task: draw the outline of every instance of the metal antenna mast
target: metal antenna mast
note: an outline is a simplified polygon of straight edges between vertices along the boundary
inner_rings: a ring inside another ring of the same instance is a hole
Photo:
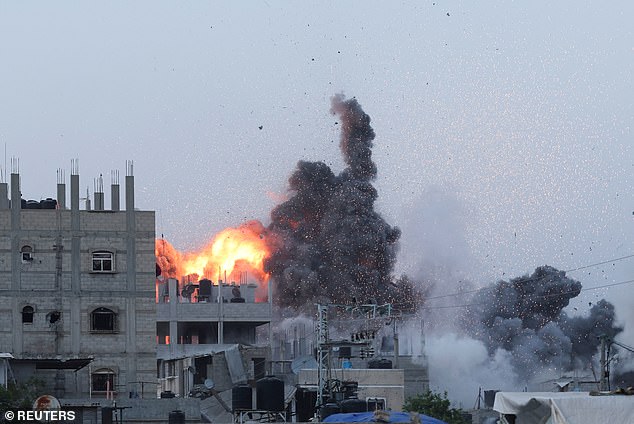
[[[328,329],[328,319],[327,315],[328,309],[327,305],[317,304],[318,316],[318,388],[316,410],[324,404],[324,393],[328,388],[331,375],[329,338]]]

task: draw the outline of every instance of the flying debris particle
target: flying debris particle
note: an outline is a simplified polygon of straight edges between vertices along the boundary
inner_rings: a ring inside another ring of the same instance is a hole
[[[258,127],[260,131],[261,130],[263,129],[263,128],[262,124],[261,126]]]
[[[448,16],[450,16],[450,13],[448,12],[445,14]]]

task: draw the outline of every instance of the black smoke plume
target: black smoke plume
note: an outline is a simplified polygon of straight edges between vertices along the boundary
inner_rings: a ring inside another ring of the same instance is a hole
[[[290,198],[272,210],[269,231],[275,240],[273,253],[265,267],[271,274],[275,292],[274,300],[279,306],[299,309],[317,302],[352,303],[385,302],[397,299],[406,283],[393,284],[391,276],[395,260],[400,230],[389,225],[373,208],[379,194],[371,183],[376,177],[377,169],[372,159],[372,148],[375,134],[370,124],[370,118],[354,98],[346,100],[342,94],[332,97],[331,113],[339,115],[341,132],[340,147],[347,167],[337,176],[325,163],[300,161],[289,179]]]
[[[614,306],[603,299],[589,309],[589,316],[571,317],[563,310],[574,297],[578,296],[582,288],[581,283],[566,276],[564,272],[549,266],[537,267],[533,274],[505,281],[499,281],[494,287],[480,291],[475,297],[468,315],[475,320],[471,324],[477,328],[476,337],[483,341],[492,356],[498,348],[512,353],[513,363],[521,378],[528,379],[545,370],[554,370],[562,372],[580,368],[589,368],[592,362],[592,357],[597,354],[600,343],[598,336],[605,335],[613,337],[623,329],[615,326]]]

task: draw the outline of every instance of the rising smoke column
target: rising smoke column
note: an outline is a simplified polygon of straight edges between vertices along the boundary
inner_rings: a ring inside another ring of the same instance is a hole
[[[271,213],[271,224],[268,228],[275,245],[271,258],[266,263],[266,268],[271,274],[275,289],[275,300],[279,306],[298,309],[306,305],[312,307],[312,303],[322,301],[341,303],[377,301],[382,302],[398,299],[399,293],[390,276],[394,266],[400,230],[389,225],[373,208],[378,195],[371,183],[376,178],[377,170],[371,156],[375,134],[370,124],[370,119],[354,98],[346,100],[342,94],[332,97],[331,112],[340,116],[341,132],[340,147],[347,167],[337,176],[325,163],[300,161],[289,179],[289,188],[293,195],[289,200],[277,206]]]
[[[563,310],[572,299],[580,294],[582,286],[579,281],[566,277],[565,273],[549,266],[537,267],[533,274],[505,281],[500,281],[490,288],[480,291],[474,298],[473,306],[469,310],[468,316],[473,319],[470,323],[470,328],[477,328],[475,336],[485,343],[491,356],[499,349],[511,352],[513,365],[522,379],[526,380],[546,370],[554,370],[560,373],[579,367],[588,367],[600,344],[597,335],[606,334],[612,337],[623,329],[614,326],[615,319],[614,308],[609,302],[602,300],[591,308],[587,317],[571,317]]]

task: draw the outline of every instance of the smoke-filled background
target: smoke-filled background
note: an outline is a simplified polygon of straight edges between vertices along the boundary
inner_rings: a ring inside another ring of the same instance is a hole
[[[79,157],[82,192],[92,196],[93,178],[123,167],[125,159],[135,159],[136,207],[157,211],[156,230],[180,250],[198,250],[220,231],[255,218],[271,226],[270,211],[292,198],[286,181],[299,160],[320,168],[323,178],[344,179],[348,166],[337,147],[343,119],[329,112],[331,95],[340,92],[359,98],[375,129],[371,160],[376,166],[374,211],[388,224],[383,230],[401,229],[395,261],[382,267],[431,288],[423,307],[433,388],[459,393],[466,379],[495,389],[511,379],[511,355],[487,341],[452,325],[476,302],[468,292],[531,274],[548,264],[583,286],[563,311],[572,319],[590,317],[602,298],[614,304],[615,327],[624,327],[617,339],[634,346],[632,279],[633,258],[609,261],[634,254],[633,146],[634,36],[631,21],[634,3],[610,4],[568,0],[523,2],[403,1],[386,8],[385,2],[285,2],[268,0],[247,5],[222,1],[193,4],[145,0],[96,4],[0,2],[0,93],[0,141],[6,143],[7,158],[20,157],[21,191],[27,200],[54,196],[57,167],[69,169],[70,159]],[[297,246],[312,247],[287,228],[284,232]],[[555,328],[536,327],[523,330],[542,334]],[[355,179],[368,168],[347,171]],[[295,258],[301,271],[308,269],[303,258]],[[557,318],[556,325],[565,333],[564,319]],[[465,390],[465,403],[476,394]]]
[[[583,284],[550,265],[539,266],[531,274],[487,283],[476,289],[473,283],[455,273],[452,258],[461,259],[468,251],[464,243],[456,243],[449,234],[441,233],[440,240],[457,250],[443,258],[442,252],[433,252],[423,258],[421,280],[416,281],[407,276],[397,278],[393,273],[400,230],[389,225],[373,208],[379,194],[371,183],[377,176],[377,166],[371,161],[374,133],[368,116],[355,98],[347,100],[342,94],[332,97],[331,112],[339,116],[341,125],[340,148],[347,166],[337,177],[324,162],[299,162],[289,181],[289,199],[273,209],[267,237],[272,240],[272,256],[265,262],[275,288],[274,301],[284,315],[310,312],[316,302],[345,304],[393,302],[397,312],[408,313],[399,323],[404,346],[401,353],[414,355],[422,363],[429,361],[431,378],[440,390],[452,389],[451,398],[465,407],[480,387],[514,390],[539,387],[539,383],[573,374],[592,379],[599,373],[600,337],[616,338],[624,329],[617,324],[614,305],[604,299],[588,303],[589,311],[577,313],[565,310],[582,292]],[[450,299],[442,307],[459,310],[448,314],[434,309],[433,300]],[[429,346],[423,349],[424,323],[425,318],[430,321]],[[459,236],[465,230],[449,219],[448,223]],[[434,297],[433,293],[443,290],[457,292]],[[457,296],[468,300],[468,304],[454,304]],[[622,374],[628,367],[615,367]]]

